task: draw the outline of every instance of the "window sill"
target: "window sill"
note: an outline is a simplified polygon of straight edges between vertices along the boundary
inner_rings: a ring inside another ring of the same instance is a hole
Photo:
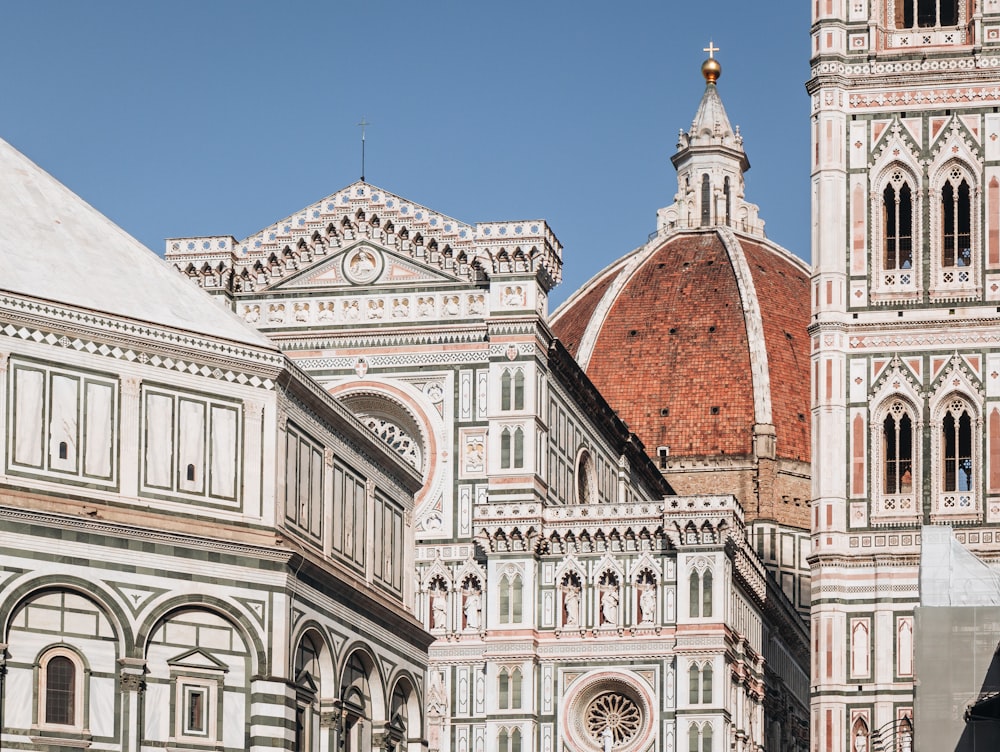
[[[49,727],[36,725],[31,727],[29,737],[34,745],[40,745],[54,747],[69,747],[86,749],[91,746],[93,738],[88,729],[80,730],[72,728]]]

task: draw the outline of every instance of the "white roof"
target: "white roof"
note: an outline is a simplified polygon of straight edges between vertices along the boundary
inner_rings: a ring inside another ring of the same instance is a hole
[[[2,263],[0,286],[2,290],[209,336],[276,350],[274,344],[180,274],[167,263],[0,138],[0,259]]]

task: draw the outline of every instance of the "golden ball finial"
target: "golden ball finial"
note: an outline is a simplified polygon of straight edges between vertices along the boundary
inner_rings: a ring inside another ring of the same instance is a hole
[[[714,41],[710,41],[710,45],[702,50],[709,53],[709,59],[704,62],[701,69],[703,75],[707,83],[714,84],[718,79],[721,74],[721,66],[714,57],[714,53],[720,50],[714,46]]]
[[[711,57],[702,64],[701,71],[707,83],[715,83],[721,74],[721,66],[717,60]]]

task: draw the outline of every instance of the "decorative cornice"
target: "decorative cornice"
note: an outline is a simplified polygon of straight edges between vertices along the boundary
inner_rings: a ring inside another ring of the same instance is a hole
[[[200,337],[193,334],[96,314],[18,296],[0,295],[0,315],[6,322],[0,329],[0,335],[143,364],[256,387],[273,388],[273,379],[284,365],[284,356],[277,350],[271,351]],[[261,368],[257,374],[245,372],[247,364]]]

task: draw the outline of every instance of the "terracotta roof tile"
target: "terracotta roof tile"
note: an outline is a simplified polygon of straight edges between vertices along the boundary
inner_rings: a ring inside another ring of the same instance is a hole
[[[669,446],[673,456],[744,455],[752,452],[752,429],[755,422],[748,336],[736,276],[718,233],[694,232],[672,236],[635,271],[611,305],[600,329],[586,373],[652,454],[658,446]],[[801,267],[768,246],[741,238],[761,309],[771,377],[773,419],[776,426],[778,456],[809,460],[809,445],[808,276]],[[552,324],[555,331],[573,353],[610,281],[604,276],[582,293]]]

